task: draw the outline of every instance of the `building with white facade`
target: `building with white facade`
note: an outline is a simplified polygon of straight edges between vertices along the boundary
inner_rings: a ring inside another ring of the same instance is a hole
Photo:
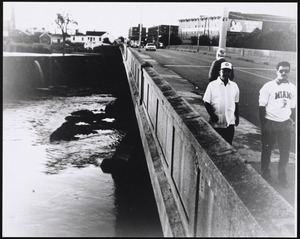
[[[198,18],[180,19],[179,22],[179,27],[178,34],[184,44],[190,44],[191,42],[191,37],[198,37],[202,35],[206,35],[210,37],[211,38],[215,36],[218,36],[220,32],[221,20],[221,16],[201,16]]]
[[[257,29],[264,31],[268,31],[272,30],[275,31],[282,30],[291,29],[296,27],[296,20],[291,18],[279,16],[263,14],[246,14],[238,12],[229,12],[228,19],[227,31],[234,33],[250,33]],[[178,34],[184,44],[191,44],[191,37],[198,37],[203,35],[207,35],[210,39],[211,38],[219,36],[223,17],[219,16],[200,16],[199,18],[179,19],[179,27]]]
[[[86,31],[86,33],[85,35],[76,31],[75,35],[71,35],[69,39],[71,42],[72,43],[80,43],[84,44],[84,47],[88,49],[88,48],[92,49],[95,47],[103,45],[106,45],[105,39],[107,39],[111,42],[112,41],[112,37],[110,34],[110,33],[103,31]]]

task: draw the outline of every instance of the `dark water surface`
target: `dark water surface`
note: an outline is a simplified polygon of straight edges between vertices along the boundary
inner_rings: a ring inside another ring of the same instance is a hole
[[[42,237],[135,237],[150,237],[163,236],[149,179],[144,181],[148,184],[129,185],[117,186],[111,175],[103,173],[100,166],[103,159],[111,157],[124,134],[120,129],[98,130],[97,134],[79,135],[79,140],[50,142],[49,138],[51,133],[61,126],[65,121],[65,117],[78,110],[89,110],[99,114],[111,100],[116,99],[110,94],[100,94],[91,96],[77,97],[52,97],[6,103],[3,107],[3,217],[2,226],[3,236]],[[106,119],[110,121],[114,119]]]

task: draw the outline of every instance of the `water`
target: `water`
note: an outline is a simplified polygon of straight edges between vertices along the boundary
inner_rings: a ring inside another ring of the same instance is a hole
[[[99,166],[104,158],[111,157],[118,143],[124,135],[123,130],[98,130],[97,134],[79,135],[79,140],[53,142],[49,140],[50,134],[65,122],[65,117],[76,111],[86,109],[99,114],[114,97],[108,94],[99,94],[90,96],[78,97],[49,97],[5,103],[3,110],[3,219],[2,224],[3,236],[40,237],[114,237],[131,236],[135,237],[162,236],[161,228],[150,184],[146,179],[147,185],[129,185],[117,186],[110,174],[104,174]]]

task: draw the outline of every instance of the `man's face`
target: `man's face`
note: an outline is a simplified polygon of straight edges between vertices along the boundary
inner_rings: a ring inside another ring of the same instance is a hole
[[[288,77],[289,71],[290,73],[290,68],[286,66],[280,66],[277,71],[277,79],[281,81],[286,81]]]
[[[221,69],[220,72],[220,78],[223,80],[228,80],[231,74],[231,69],[225,68],[226,69]]]

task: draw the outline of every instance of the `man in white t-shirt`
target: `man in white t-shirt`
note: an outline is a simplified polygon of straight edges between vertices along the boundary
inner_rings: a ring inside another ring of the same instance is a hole
[[[203,97],[206,109],[210,116],[209,122],[214,129],[231,145],[233,140],[234,134],[234,126],[238,126],[239,122],[238,104],[239,100],[239,89],[236,83],[230,80],[231,73],[233,68],[231,63],[227,62],[222,62],[220,69],[220,76],[216,80],[212,81],[208,84],[207,88]]]
[[[259,93],[259,113],[261,125],[262,141],[261,167],[262,175],[267,181],[272,182],[270,170],[270,159],[272,151],[276,141],[277,140],[280,156],[278,167],[278,180],[280,184],[285,187],[288,187],[288,183],[286,177],[286,169],[289,159],[291,140],[291,131],[293,127],[295,119],[296,95],[296,89],[295,85],[289,82],[287,78],[290,71],[290,66],[289,62],[284,61],[278,63],[276,68],[277,70],[277,77],[276,79],[266,83],[261,89]]]

